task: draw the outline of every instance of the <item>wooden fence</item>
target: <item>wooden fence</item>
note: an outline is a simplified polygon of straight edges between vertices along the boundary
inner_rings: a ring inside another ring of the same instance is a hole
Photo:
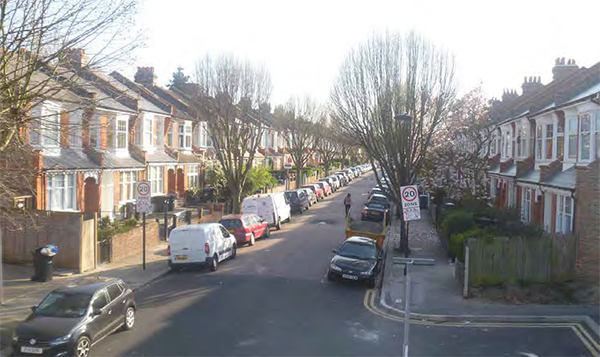
[[[574,278],[576,274],[576,269],[578,238],[574,235],[546,235],[537,238],[517,237],[498,237],[491,239],[476,239],[472,238],[467,241],[465,252],[468,256],[466,266],[469,286],[480,286],[506,283],[510,284],[519,283],[540,283],[566,281]]]

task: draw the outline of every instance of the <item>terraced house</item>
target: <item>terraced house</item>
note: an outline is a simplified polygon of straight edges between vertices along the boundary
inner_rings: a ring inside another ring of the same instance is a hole
[[[539,77],[526,77],[522,87],[523,93],[519,96],[513,91],[506,92],[501,101],[495,103],[493,111],[496,124],[491,150],[491,167],[488,171],[490,194],[499,206],[518,208],[523,221],[541,225],[547,232],[561,234],[576,233],[580,240],[580,260],[583,272],[598,277],[598,265],[600,258],[600,178],[599,174],[600,148],[600,62],[589,68],[579,68],[575,60],[556,59],[551,83],[543,85]]]

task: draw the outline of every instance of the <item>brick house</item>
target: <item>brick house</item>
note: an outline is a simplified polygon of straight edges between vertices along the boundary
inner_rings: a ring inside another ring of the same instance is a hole
[[[584,269],[593,276],[599,277],[598,271],[600,242],[600,191],[598,187],[598,163],[600,156],[600,62],[589,68],[581,68],[572,60],[557,59],[553,72],[553,80],[545,85],[541,83],[541,78],[526,78],[522,86],[523,93],[520,97],[514,92],[506,92],[501,101],[496,102],[492,111],[495,121],[494,136],[491,147],[491,166],[488,172],[490,195],[500,207],[516,207],[521,213],[521,219],[525,222],[541,225],[547,232],[565,234],[573,232],[580,236],[580,260]]]

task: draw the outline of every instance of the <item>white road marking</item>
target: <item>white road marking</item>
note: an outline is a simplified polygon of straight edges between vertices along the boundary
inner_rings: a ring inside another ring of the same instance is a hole
[[[527,357],[538,357],[538,355],[534,354],[535,353],[525,352],[518,352],[518,353]]]

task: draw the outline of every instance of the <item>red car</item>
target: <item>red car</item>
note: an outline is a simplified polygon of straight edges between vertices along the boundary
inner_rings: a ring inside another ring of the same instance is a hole
[[[247,243],[252,247],[255,243],[256,239],[264,237],[266,238],[270,236],[270,229],[267,222],[265,222],[258,216],[254,214],[237,214],[235,215],[229,215],[223,216],[219,223],[225,227],[230,233],[234,235],[238,244],[243,244]]]
[[[328,196],[332,194],[332,189],[330,185],[325,181],[320,181],[314,184],[318,185],[323,191],[324,192],[324,196]]]
[[[321,200],[325,197],[323,189],[318,185],[316,184],[310,184],[306,185],[300,187],[302,188],[307,188],[313,191],[317,197],[317,200]]]

